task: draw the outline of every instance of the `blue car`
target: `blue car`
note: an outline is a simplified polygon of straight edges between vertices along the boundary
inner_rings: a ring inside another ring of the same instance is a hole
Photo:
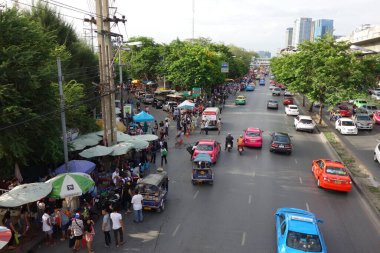
[[[294,253],[313,252],[326,253],[327,251],[323,237],[319,229],[318,224],[324,222],[316,218],[316,217],[313,213],[303,210],[295,208],[280,208],[275,212],[276,226],[277,248],[277,253]]]
[[[255,87],[251,85],[248,85],[245,90],[248,91],[254,91],[255,89]]]
[[[259,83],[261,87],[262,86],[265,86],[265,79],[260,79]]]

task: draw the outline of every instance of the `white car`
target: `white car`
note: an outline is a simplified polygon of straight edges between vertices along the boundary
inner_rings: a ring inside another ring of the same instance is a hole
[[[310,116],[302,115],[298,115],[300,116],[295,117],[294,122],[294,124],[296,131],[301,130],[305,131],[309,131],[311,133],[313,132],[315,128],[315,124]]]
[[[285,90],[284,92],[284,96],[292,96],[293,95],[289,90]]]
[[[371,97],[376,100],[378,100],[376,101],[380,100],[380,92],[376,92],[372,94]]]
[[[354,122],[354,121],[349,118],[339,118],[335,123],[335,129],[341,133],[342,134],[351,134],[356,135],[358,134],[358,130]]]
[[[276,86],[271,85],[270,87],[269,85],[269,90],[272,92],[274,88],[275,90]]]
[[[379,162],[380,160],[380,143],[376,145],[374,152],[374,160],[375,162]]]
[[[289,106],[285,106],[285,111],[286,115],[298,116],[299,114],[299,110],[297,105],[287,105]]]
[[[276,87],[272,89],[272,96],[276,96],[274,95],[279,96],[281,95],[281,89],[277,87]]]
[[[173,106],[176,107],[178,106],[178,103],[173,101],[167,101],[163,106],[163,110],[165,111],[169,111],[167,112],[171,111],[171,109]]]

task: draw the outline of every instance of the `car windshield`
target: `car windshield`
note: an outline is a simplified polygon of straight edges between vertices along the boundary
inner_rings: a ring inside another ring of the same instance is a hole
[[[368,102],[366,101],[362,100],[364,101],[359,101],[356,103],[362,104],[366,104]]]
[[[312,124],[312,120],[306,119],[301,119],[300,122],[304,124]]]
[[[296,106],[289,106],[290,109],[298,109],[298,107]]]
[[[370,121],[370,117],[366,115],[362,115],[364,116],[357,116],[357,120],[366,121]]]
[[[347,175],[347,171],[343,168],[329,167],[326,168],[326,173],[336,175],[345,176]]]
[[[148,95],[150,94],[144,96],[147,98],[153,98],[153,95]]]
[[[354,123],[351,121],[342,121],[342,126],[354,126]]]
[[[288,136],[280,135],[279,136],[275,136],[274,139],[274,141],[281,143],[289,143],[290,141]]]
[[[211,151],[213,150],[213,146],[212,145],[204,144],[200,144],[197,146],[197,150],[202,151]]]
[[[272,103],[273,103],[277,104],[278,102],[274,100],[270,100],[267,102]]]
[[[260,133],[258,132],[246,132],[246,136],[251,137],[259,137],[260,135]]]
[[[307,234],[298,232],[290,231],[288,231],[286,242],[286,246],[299,250],[306,252],[321,252],[322,250],[322,246],[318,235]]]
[[[367,109],[372,110],[377,110],[377,107],[375,106],[367,106]]]
[[[238,96],[237,99],[244,99],[246,98],[242,96]]]

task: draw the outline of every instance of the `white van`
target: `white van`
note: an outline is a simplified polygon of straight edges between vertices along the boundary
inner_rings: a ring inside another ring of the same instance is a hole
[[[216,129],[217,127],[217,121],[220,117],[220,111],[218,107],[209,107],[205,109],[202,114],[202,120],[207,121],[209,121],[209,127],[207,128]]]

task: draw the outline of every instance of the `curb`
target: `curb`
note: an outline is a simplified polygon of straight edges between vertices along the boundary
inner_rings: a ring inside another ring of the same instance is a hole
[[[348,168],[348,171],[352,180],[352,181],[359,193],[366,201],[373,210],[378,219],[380,220],[380,211],[376,206],[372,200],[370,196],[370,195],[365,187],[355,176],[354,177],[352,173]],[[332,134],[339,144],[343,146],[345,150],[349,153],[349,155],[353,157],[355,161],[358,166],[363,167],[368,171],[370,171],[368,169],[352,151],[351,149],[347,149],[341,139],[335,132],[331,131]],[[332,145],[327,139],[323,133],[319,129],[317,125],[316,128],[318,128],[318,131],[323,142],[327,144],[334,155],[335,156],[341,161],[342,161],[341,157],[340,156]],[[323,114],[322,119],[322,121],[324,125],[326,125],[331,130],[331,126],[325,121],[325,117]],[[298,107],[303,109],[301,110],[308,115],[310,115],[310,113],[305,111],[303,107],[303,106]],[[297,104],[300,104],[298,100],[295,95],[295,100]]]

